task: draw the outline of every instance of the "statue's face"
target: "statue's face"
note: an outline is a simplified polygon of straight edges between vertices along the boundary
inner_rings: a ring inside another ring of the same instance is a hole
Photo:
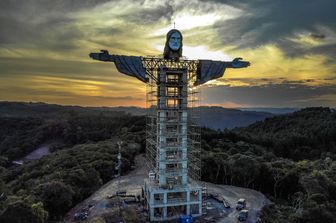
[[[169,42],[169,46],[171,50],[178,50],[180,48],[181,44],[181,36],[178,32],[174,32],[170,37]]]

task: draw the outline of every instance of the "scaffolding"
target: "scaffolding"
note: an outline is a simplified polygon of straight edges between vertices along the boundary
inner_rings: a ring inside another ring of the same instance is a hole
[[[195,180],[201,180],[201,128],[199,124],[200,122],[200,97],[201,99],[199,88],[192,85],[194,84],[189,84],[188,89],[188,173],[191,178]],[[190,76],[189,83],[194,83],[196,80],[196,75],[192,75],[194,76]]]
[[[146,106],[147,110],[146,121],[146,163],[149,171],[157,172],[156,167],[158,166],[158,162],[160,155],[157,149],[159,145],[157,140],[158,136],[157,127],[157,123],[164,120],[158,120],[158,99],[159,91],[158,93],[159,75],[160,68],[165,67],[171,69],[187,69],[188,75],[188,80],[187,91],[182,93],[188,95],[187,108],[188,112],[188,116],[186,120],[178,120],[177,106],[170,108],[169,116],[167,116],[168,121],[173,124],[179,122],[187,122],[188,156],[188,173],[192,180],[200,180],[201,176],[201,127],[198,125],[200,116],[200,92],[198,88],[194,86],[194,84],[197,78],[197,72],[198,60],[184,60],[176,61],[153,57],[146,57],[142,59],[147,72],[148,81],[146,87]],[[170,97],[176,106],[181,98],[175,98],[178,92],[177,88],[172,89],[167,93],[166,97],[170,99]],[[166,134],[172,134],[172,131],[167,131]],[[179,135],[178,128],[175,133]],[[173,81],[171,85],[177,85]]]
[[[147,164],[149,171],[149,178],[145,182],[144,189],[148,207],[150,220],[159,221],[163,221],[176,218],[181,214],[192,214],[199,217],[202,213],[202,187],[198,185],[196,181],[200,179],[201,167],[200,153],[201,155],[200,128],[198,125],[199,112],[198,108],[200,95],[198,89],[193,85],[197,78],[197,72],[198,61],[194,60],[181,60],[177,61],[151,57],[142,58],[147,73],[146,100],[147,111],[146,122],[146,154]]]

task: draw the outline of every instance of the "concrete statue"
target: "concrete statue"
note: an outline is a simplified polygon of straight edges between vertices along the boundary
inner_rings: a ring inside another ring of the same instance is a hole
[[[115,55],[111,55],[107,50],[103,50],[99,53],[91,53],[90,57],[96,60],[107,62],[113,62],[119,72],[136,78],[147,84],[147,98],[146,137],[146,156],[149,169],[148,176],[144,181],[143,192],[147,207],[150,221],[165,221],[175,219],[185,215],[194,217],[201,216],[204,211],[204,188],[197,183],[200,178],[201,166],[199,157],[201,152],[200,133],[195,126],[196,122],[192,120],[192,109],[195,98],[195,87],[211,80],[222,77],[226,68],[244,68],[251,64],[246,61],[242,61],[242,58],[236,58],[230,62],[207,60],[188,60],[182,57],[183,37],[179,30],[173,29],[167,33],[163,57],[150,57]]]

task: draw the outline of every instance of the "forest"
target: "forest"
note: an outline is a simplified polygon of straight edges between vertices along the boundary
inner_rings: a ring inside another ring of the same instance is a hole
[[[118,151],[117,142],[122,140],[123,175],[133,168],[135,155],[145,152],[145,118],[141,116],[133,116],[127,113],[97,109],[50,107],[44,104],[31,106],[19,105],[25,109],[24,114],[10,109],[8,105],[0,108],[0,222],[43,222],[60,221],[73,206],[87,197],[105,183],[112,179]],[[315,107],[317,108],[307,108],[285,115],[270,117],[243,128],[216,130],[202,128],[202,180],[210,182],[251,188],[262,192],[272,201],[271,205],[265,206],[261,213],[262,222],[298,222],[335,222],[336,216],[336,111],[329,108]],[[51,153],[41,159],[27,162],[22,166],[13,165],[12,161],[23,157],[41,145],[52,142]]]
[[[203,144],[204,155],[202,159],[203,180],[216,183],[246,187],[261,191],[274,203],[262,209],[261,216],[263,222],[301,222],[312,222],[316,223],[323,222],[335,222],[336,216],[336,111],[328,108],[307,108],[287,115],[277,116],[260,121],[245,128],[238,128],[231,131],[227,130],[221,132],[208,129],[204,130],[202,136]]]

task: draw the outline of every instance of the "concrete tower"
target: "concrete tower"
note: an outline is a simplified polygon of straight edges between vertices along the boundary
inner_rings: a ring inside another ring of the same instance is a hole
[[[202,215],[202,188],[189,178],[188,169],[188,145],[190,145],[188,134],[188,94],[188,67],[174,68],[165,66],[161,66],[158,72],[157,99],[157,106],[150,106],[147,123],[147,154],[150,156],[153,152],[156,157],[149,157],[148,161],[154,161],[149,174],[149,178],[145,180],[144,190],[150,217],[151,220],[157,221],[177,218],[184,214],[198,216]]]

